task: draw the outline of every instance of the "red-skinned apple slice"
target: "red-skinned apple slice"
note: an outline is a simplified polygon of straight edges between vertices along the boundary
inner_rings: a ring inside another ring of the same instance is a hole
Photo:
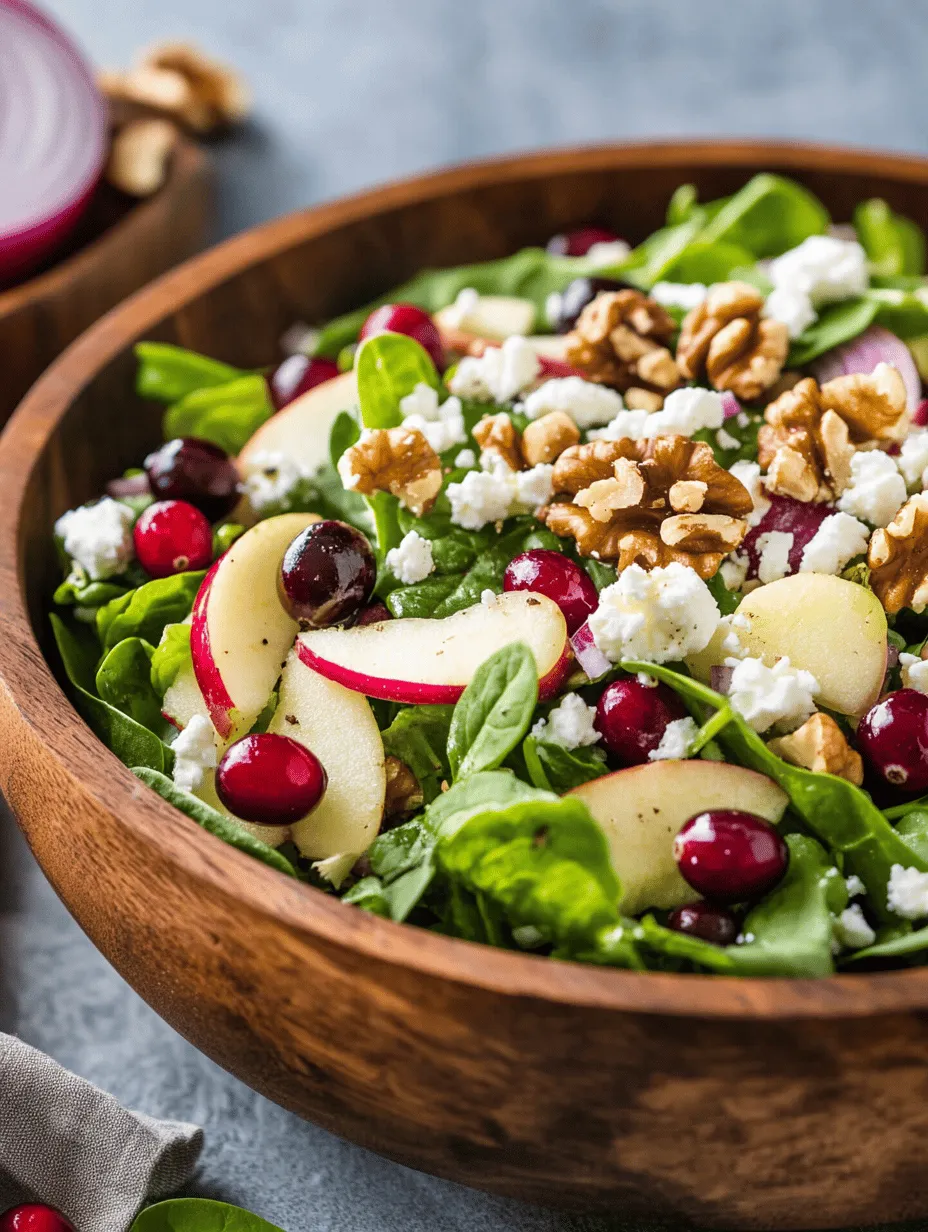
[[[452,703],[458,699],[480,664],[501,647],[518,640],[527,644],[534,653],[539,674],[539,695],[542,700],[554,696],[569,674],[572,662],[563,613],[549,598],[529,592],[508,592],[496,597],[491,604],[480,603],[442,619],[403,619],[347,629],[324,629],[300,634],[296,650],[305,664],[320,674],[366,696],[413,704]]]
[[[331,426],[338,414],[357,405],[358,399],[356,373],[352,370],[312,388],[265,422],[250,439],[239,455],[240,468],[246,469],[251,458],[260,453],[283,454],[311,472],[329,461],[328,445]]]
[[[210,717],[220,736],[227,742],[247,732],[266,705],[299,627],[278,599],[277,580],[282,557],[289,544],[308,525],[320,519],[314,513],[282,514],[261,522],[245,533],[212,567],[204,579],[194,603],[191,632],[191,649],[194,671]]]

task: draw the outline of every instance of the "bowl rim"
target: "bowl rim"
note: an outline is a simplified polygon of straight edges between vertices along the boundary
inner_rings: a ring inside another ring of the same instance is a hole
[[[810,142],[704,140],[640,142],[562,148],[475,161],[396,181],[278,218],[250,229],[181,264],[111,310],[67,348],[26,395],[0,439],[0,574],[17,583],[0,589],[0,682],[21,723],[65,776],[115,824],[218,891],[233,892],[255,913],[269,915],[310,946],[316,939],[425,976],[492,994],[606,1011],[720,1019],[768,1020],[859,1017],[928,1009],[928,968],[832,976],[814,980],[746,978],[625,971],[508,952],[381,919],[285,876],[217,840],[141,783],[91,732],[60,687],[34,635],[25,600],[21,505],[37,458],[74,399],[107,364],[162,319],[228,278],[307,238],[396,207],[494,183],[600,169],[644,169],[682,162],[735,166],[768,165],[783,169],[882,174],[928,186],[928,158]],[[50,740],[48,714],[53,714],[54,738]]]

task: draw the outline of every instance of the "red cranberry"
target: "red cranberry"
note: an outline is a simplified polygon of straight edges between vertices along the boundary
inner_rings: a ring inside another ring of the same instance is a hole
[[[412,304],[399,303],[383,305],[372,312],[363,325],[359,336],[362,341],[379,333],[392,332],[408,336],[419,342],[428,353],[440,372],[445,368],[444,350],[439,331],[430,315]]]
[[[734,944],[739,932],[738,922],[732,914],[720,907],[703,901],[699,901],[679,908],[669,914],[667,921],[667,927],[687,935],[694,936],[716,945],[723,946]]]
[[[551,237],[546,246],[547,252],[553,255],[576,257],[584,257],[595,244],[615,242],[621,238],[615,233],[599,226],[585,226]]]
[[[377,601],[369,604],[360,611],[354,623],[357,626],[361,626],[378,623],[393,619],[392,614],[384,603]]]
[[[312,524],[291,542],[282,559],[278,590],[284,607],[304,628],[320,628],[347,621],[368,603],[376,580],[376,562],[370,545],[362,533],[343,522],[331,520]]]
[[[334,360],[318,357],[310,358],[300,353],[287,358],[269,375],[268,384],[272,400],[277,410],[280,410],[314,387],[339,375],[339,369]]]
[[[928,789],[928,695],[906,688],[890,694],[872,707],[857,726],[856,739],[861,752],[868,765],[885,783],[909,793],[921,793]]]
[[[563,334],[572,330],[582,310],[600,293],[606,291],[612,292],[627,288],[629,284],[616,279],[594,276],[584,276],[574,279],[560,295],[556,317],[551,324],[557,333]]]
[[[212,560],[212,531],[209,521],[201,511],[185,501],[169,500],[156,502],[145,509],[135,524],[133,535],[136,554],[144,569],[154,578],[162,578],[181,572],[206,568]]]
[[[558,551],[546,549],[534,549],[516,556],[507,566],[504,576],[504,591],[530,591],[546,596],[558,605],[565,617],[568,635],[572,636],[598,606],[598,593],[593,582],[581,567]]]
[[[156,500],[183,500],[201,510],[211,522],[219,521],[232,511],[239,499],[239,477],[234,461],[217,444],[196,438],[178,438],[168,442],[145,459],[145,467],[151,492]]]
[[[248,735],[231,745],[222,758],[216,771],[216,790],[223,804],[237,817],[256,824],[277,826],[292,824],[304,817],[319,803],[327,787],[327,775],[318,758],[302,744],[288,736],[269,733]]]
[[[597,705],[594,726],[601,734],[606,748],[625,765],[646,764],[652,751],[657,749],[670,722],[686,718],[688,713],[680,698],[668,687],[660,683],[648,685],[631,676],[610,683],[600,697]]]
[[[34,1203],[27,1203],[10,1208],[0,1216],[0,1232],[75,1232],[73,1225],[56,1209],[44,1204]]]
[[[752,528],[744,539],[743,548],[749,559],[748,578],[757,578],[761,555],[757,541],[761,535],[771,532],[789,533],[793,535],[793,542],[788,555],[788,569],[790,574],[798,573],[805,548],[815,535],[825,520],[836,511],[830,506],[820,503],[798,501],[791,497],[773,496],[769,508],[757,526]]]
[[[696,891],[711,900],[722,903],[737,903],[761,897],[776,886],[786,873],[789,861],[789,850],[781,835],[768,822],[753,814],[736,810],[711,810],[696,815],[686,823],[675,838],[673,846],[674,856],[683,877]]]

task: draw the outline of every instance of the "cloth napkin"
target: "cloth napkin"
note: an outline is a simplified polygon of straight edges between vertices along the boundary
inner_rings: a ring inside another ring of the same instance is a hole
[[[0,1033],[0,1211],[25,1200],[43,1202],[62,1210],[80,1232],[125,1232],[145,1201],[168,1196],[182,1187],[189,1178],[203,1147],[203,1130],[189,1123],[159,1120],[123,1108],[115,1099],[14,1037]]]

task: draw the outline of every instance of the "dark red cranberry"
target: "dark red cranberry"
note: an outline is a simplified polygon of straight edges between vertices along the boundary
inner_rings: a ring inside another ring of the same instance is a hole
[[[596,226],[585,226],[551,237],[546,246],[546,251],[553,255],[576,257],[584,257],[595,244],[615,242],[621,238],[611,230]]]
[[[720,907],[703,901],[699,901],[679,908],[669,914],[666,925],[675,931],[698,938],[716,945],[723,946],[734,944],[739,932],[739,924],[732,914]]]
[[[181,572],[206,568],[212,561],[212,528],[206,516],[197,508],[185,501],[169,500],[154,503],[143,511],[135,525],[133,535],[136,555],[145,570],[154,578],[162,578]]]
[[[9,1209],[0,1215],[0,1232],[75,1232],[73,1225],[57,1210],[44,1204],[34,1203],[26,1203]]]
[[[649,754],[657,749],[670,722],[686,718],[688,713],[679,697],[668,687],[660,683],[649,685],[641,682],[635,677],[628,677],[610,683],[600,697],[597,705],[594,726],[600,733],[607,749],[625,765],[646,764],[649,760]]]
[[[279,593],[284,606],[304,628],[320,628],[344,622],[353,617],[369,601],[376,579],[376,562],[370,545],[362,533],[343,522],[328,520],[312,524],[292,541],[284,554],[279,577]]]
[[[825,520],[835,512],[834,508],[821,503],[799,501],[791,497],[773,496],[768,510],[759,523],[749,531],[743,542],[743,548],[749,559],[748,578],[757,578],[761,555],[757,541],[761,535],[772,532],[791,533],[794,541],[788,553],[789,574],[798,573],[805,548],[815,535]]]
[[[534,549],[516,556],[507,566],[504,576],[504,591],[529,591],[546,596],[558,605],[565,617],[569,637],[575,632],[598,606],[598,593],[593,582],[581,567],[558,551],[546,549]]]
[[[278,411],[314,387],[339,375],[339,369],[334,360],[318,357],[308,357],[298,353],[287,358],[269,375],[268,384],[272,400]]]
[[[392,614],[384,603],[377,601],[369,604],[360,611],[354,623],[358,626],[380,623],[387,620],[393,619]]]
[[[278,826],[292,824],[304,817],[319,803],[327,787],[327,775],[318,757],[292,737],[270,733],[251,734],[235,742],[223,755],[216,772],[216,790],[223,804],[237,817],[256,824]]]
[[[674,840],[673,850],[681,875],[699,893],[716,902],[727,904],[742,902],[762,897],[782,880],[789,864],[789,849],[779,832],[765,820],[753,814],[736,810],[711,810],[696,815],[685,824]]]
[[[234,462],[219,446],[208,441],[190,437],[171,440],[145,459],[145,469],[152,494],[156,500],[183,500],[201,510],[211,522],[219,521],[232,511],[239,499],[240,479]]]
[[[561,294],[558,303],[558,310],[555,317],[551,322],[551,326],[560,334],[569,332],[574,326],[582,310],[601,292],[622,290],[630,285],[619,280],[595,276],[585,276],[574,279]]]
[[[856,733],[857,744],[870,769],[887,784],[906,793],[920,793],[928,790],[928,695],[906,688],[890,694],[871,708],[859,723]]]
[[[444,350],[439,331],[430,315],[412,304],[398,303],[385,305],[375,309],[369,316],[362,327],[359,337],[363,340],[382,332],[393,332],[408,336],[419,342],[428,353],[440,372],[445,368]]]

